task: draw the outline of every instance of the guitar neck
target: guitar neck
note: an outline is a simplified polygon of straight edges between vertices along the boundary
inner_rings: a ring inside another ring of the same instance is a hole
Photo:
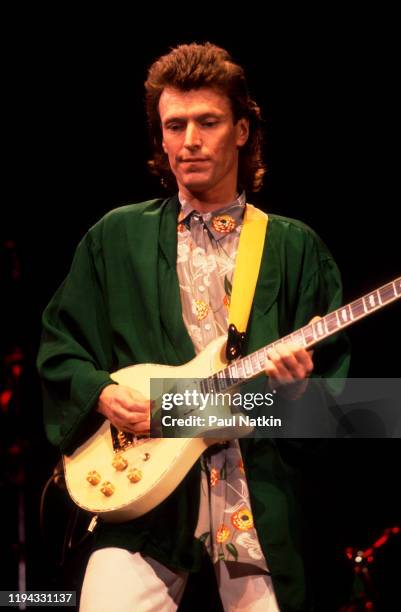
[[[293,343],[305,348],[311,348],[326,338],[366,317],[387,305],[401,298],[401,276],[392,281],[346,305],[326,315],[314,323],[306,325],[294,332],[236,361],[213,375],[202,381],[202,386],[205,391],[214,392],[223,392],[234,386],[240,380],[253,378],[264,371],[268,357],[268,350],[276,345],[286,343]]]

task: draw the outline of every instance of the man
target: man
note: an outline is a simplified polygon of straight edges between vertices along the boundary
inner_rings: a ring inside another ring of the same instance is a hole
[[[146,84],[148,118],[155,151],[151,166],[165,185],[178,189],[178,196],[123,207],[108,214],[90,230],[79,245],[69,274],[44,313],[44,334],[38,362],[44,386],[45,418],[49,439],[65,453],[71,452],[106,418],[120,429],[138,434],[149,431],[149,401],[132,388],[114,384],[109,373],[128,365],[149,362],[179,365],[191,359],[215,337],[227,332],[227,316],[236,257],[246,204],[245,192],[260,189],[264,171],[261,155],[260,110],[248,95],[243,71],[223,49],[208,43],[179,46],[151,66]],[[197,570],[205,547],[214,562],[223,605],[226,610],[304,610],[308,606],[295,508],[296,504],[289,480],[289,470],[273,440],[247,440],[214,447],[192,469],[176,490],[158,507],[134,521],[121,524],[100,524],[95,533],[95,550],[88,563],[81,598],[81,610],[176,610],[189,572]],[[299,222],[271,215],[244,349],[247,354],[307,323],[310,319],[340,305],[341,287],[338,270],[330,254],[314,232]],[[314,367],[311,353],[294,345],[281,345],[270,351],[266,369],[271,387],[282,387],[287,398],[301,396]],[[316,352],[315,374],[344,377],[347,365],[346,349],[340,337]]]

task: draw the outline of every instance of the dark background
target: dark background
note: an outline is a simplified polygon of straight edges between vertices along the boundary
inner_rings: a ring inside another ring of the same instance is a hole
[[[76,244],[90,225],[114,206],[165,195],[163,190],[145,169],[149,154],[142,92],[147,68],[156,57],[178,43],[209,40],[227,48],[246,71],[251,93],[264,111],[266,135],[265,155],[269,170],[263,190],[247,199],[267,210],[300,219],[312,226],[329,246],[343,274],[345,302],[351,300],[401,274],[399,207],[399,107],[397,46],[391,30],[391,16],[361,15],[354,19],[322,18],[317,29],[305,14],[300,22],[250,19],[249,23],[238,13],[217,25],[213,17],[197,27],[178,27],[173,9],[161,20],[132,18],[123,27],[55,18],[47,28],[40,19],[31,24],[29,16],[9,21],[11,35],[5,51],[3,114],[4,144],[4,191],[0,233],[2,249],[1,304],[4,311],[0,321],[2,359],[19,345],[24,355],[19,390],[1,416],[1,486],[3,503],[3,588],[17,589],[17,561],[22,552],[18,547],[17,495],[22,490],[25,510],[27,587],[31,589],[56,589],[78,583],[89,542],[66,554],[66,563],[60,568],[62,546],[71,507],[63,492],[52,485],[46,498],[43,535],[39,530],[39,496],[59,457],[44,438],[38,381],[33,366],[40,332],[40,313],[67,272]],[[319,540],[324,550],[314,559],[322,574],[331,572],[332,557],[324,552],[325,542],[336,544],[339,556],[346,545],[366,547],[386,528],[400,523],[400,507],[396,498],[399,460],[399,440],[344,440],[331,443],[328,463],[310,472],[307,487],[309,508],[322,504],[322,513],[311,513],[316,529],[310,541]],[[352,377],[400,377],[401,313],[399,302],[349,329],[353,352]],[[395,598],[395,564],[401,550],[396,536],[379,551],[375,567],[375,579],[385,606]],[[5,387],[10,368],[3,364],[0,390]],[[79,518],[75,538],[85,533]]]

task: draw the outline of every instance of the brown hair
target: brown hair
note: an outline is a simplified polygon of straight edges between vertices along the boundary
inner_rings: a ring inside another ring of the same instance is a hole
[[[148,164],[152,172],[161,176],[163,185],[176,188],[175,178],[170,169],[168,158],[162,148],[162,132],[159,113],[159,100],[164,88],[168,86],[184,91],[206,87],[214,88],[226,95],[230,100],[235,124],[241,118],[247,118],[249,122],[249,137],[244,146],[240,148],[239,157],[238,180],[241,187],[253,191],[259,191],[266,171],[262,158],[262,125],[260,109],[250,97],[242,67],[234,63],[226,50],[207,42],[203,44],[184,44],[173,49],[167,54],[162,56],[151,65],[145,85],[146,95],[146,109],[151,138],[154,148],[153,158]]]

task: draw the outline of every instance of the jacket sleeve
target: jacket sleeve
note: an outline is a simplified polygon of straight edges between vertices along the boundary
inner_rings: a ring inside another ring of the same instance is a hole
[[[307,324],[315,316],[323,316],[336,309],[342,305],[342,284],[340,274],[337,266],[331,257],[323,257],[319,262],[318,267],[309,278],[301,289],[295,314],[294,329],[297,329]],[[314,361],[315,367],[313,376],[322,377],[329,379],[346,379],[349,370],[350,352],[349,344],[346,334],[341,331],[326,339],[316,346],[314,352]],[[332,382],[330,388],[335,393],[337,383]]]
[[[299,289],[299,297],[295,311],[293,328],[297,329],[307,324],[315,316],[322,316],[342,306],[342,284],[339,269],[326,247],[318,238],[313,248],[305,258],[305,270],[313,273],[305,273],[306,279]],[[348,374],[350,358],[350,347],[348,339],[344,332],[338,332],[315,346],[313,356],[314,370],[310,378],[316,379],[308,388],[304,396],[298,401],[300,409],[315,405],[325,410],[334,405],[344,386],[344,380]],[[288,439],[278,440],[278,445],[283,457],[289,463],[296,465],[305,463],[307,465],[318,456],[322,459],[327,456],[331,448],[326,439],[313,438],[307,439]]]
[[[113,382],[109,374],[112,358],[109,325],[102,285],[104,278],[100,248],[96,246],[88,233],[78,247],[68,276],[53,297],[43,314],[43,332],[37,362],[43,388],[44,414],[45,429],[50,442],[58,446],[63,453],[71,452],[102,424],[104,418],[94,410],[100,390]]]

